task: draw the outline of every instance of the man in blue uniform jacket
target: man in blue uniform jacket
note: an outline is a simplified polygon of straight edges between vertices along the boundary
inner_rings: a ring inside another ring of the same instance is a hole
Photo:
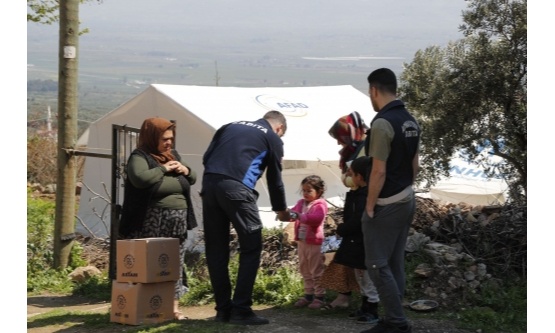
[[[215,297],[217,315],[215,320],[235,324],[254,325],[269,324],[268,320],[255,314],[252,310],[252,292],[260,262],[262,247],[262,224],[257,205],[258,193],[254,187],[265,170],[272,208],[277,213],[279,220],[288,221],[289,217],[281,173],[282,169],[283,145],[281,138],[286,133],[287,125],[285,116],[277,111],[269,111],[261,119],[254,121],[237,121],[222,126],[215,134],[203,158],[204,170],[201,194],[202,198],[206,258],[211,282]],[[233,293],[229,275],[230,241],[230,222],[237,233],[240,252],[237,280]]]

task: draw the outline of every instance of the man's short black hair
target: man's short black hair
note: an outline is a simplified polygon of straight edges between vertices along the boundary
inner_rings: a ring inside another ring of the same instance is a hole
[[[383,92],[387,92],[396,95],[397,91],[397,79],[395,73],[391,70],[387,68],[382,68],[372,71],[367,79],[370,87],[374,87]]]

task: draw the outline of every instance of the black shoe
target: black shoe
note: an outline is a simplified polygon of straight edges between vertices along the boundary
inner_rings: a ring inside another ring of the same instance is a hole
[[[231,324],[244,325],[260,325],[269,324],[269,320],[265,318],[258,316],[253,312],[252,311],[248,311],[246,312],[235,312],[231,313],[231,315],[229,319],[229,323]]]
[[[362,315],[356,320],[357,325],[358,324],[374,324],[378,323],[379,319],[379,317],[375,314],[370,313],[366,313]]]
[[[408,323],[402,327],[396,327],[396,330],[392,332],[399,333],[412,333],[412,326]]]
[[[348,316],[349,319],[355,320],[364,315],[364,312],[362,310],[358,309],[355,311],[350,313]]]
[[[217,322],[229,322],[230,318],[230,310],[220,310],[219,312],[218,310],[214,320]]]
[[[391,326],[381,319],[379,319],[379,320],[375,326],[367,330],[362,331],[359,333],[386,333],[390,332],[391,328]]]

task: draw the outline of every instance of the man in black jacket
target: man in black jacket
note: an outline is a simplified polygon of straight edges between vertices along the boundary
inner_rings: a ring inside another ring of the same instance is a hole
[[[285,116],[277,111],[268,111],[263,118],[255,121],[236,121],[223,126],[217,131],[203,157],[204,171],[201,195],[202,199],[206,257],[211,283],[214,290],[217,314],[215,320],[235,324],[255,325],[268,324],[268,319],[257,316],[252,310],[252,292],[260,262],[260,256],[262,249],[262,224],[257,205],[258,193],[255,189],[256,183],[265,171],[272,209],[277,212],[280,221],[289,221],[289,216],[281,174],[283,153],[283,143],[280,137],[285,134],[287,127]],[[233,295],[228,266],[230,257],[230,222],[237,233],[240,253],[237,280]]]
[[[372,160],[372,167],[369,179],[366,213],[362,218],[362,229],[364,237],[365,260],[369,275],[377,289],[385,312],[385,317],[373,328],[363,333],[412,333],[412,328],[404,312],[402,302],[405,290],[404,254],[407,237],[415,212],[415,195],[412,187],[419,168],[419,150],[421,130],[416,120],[407,110],[403,102],[397,99],[397,78],[391,69],[381,68],[372,72],[368,77],[370,99],[373,107],[377,114],[372,121],[368,153]]]

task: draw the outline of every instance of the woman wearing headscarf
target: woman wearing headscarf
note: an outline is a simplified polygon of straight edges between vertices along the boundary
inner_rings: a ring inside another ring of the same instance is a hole
[[[190,186],[196,182],[196,173],[186,164],[182,161],[180,155],[173,148],[175,124],[163,118],[147,118],[143,123],[140,129],[138,146],[131,154],[127,163],[123,205],[119,231],[120,238],[128,239],[158,237],[179,238],[179,252],[181,268],[180,277],[175,286],[174,315],[177,320],[186,319],[179,310],[178,301],[188,290],[187,279],[184,263],[185,257],[185,241],[187,237],[187,232],[197,226],[190,195]]]
[[[360,291],[362,299],[361,308],[348,316],[353,319],[357,319],[357,323],[374,324],[378,321],[374,309],[377,305],[376,301],[379,297],[373,284],[366,270],[358,270],[362,267],[354,266],[352,261],[355,256],[351,254],[338,256],[337,254],[349,246],[357,232],[355,231],[357,218],[353,215],[355,211],[344,211],[343,223],[338,226],[338,236],[343,233],[342,242],[338,251],[327,267],[322,279],[322,285],[328,289],[337,291],[337,297],[323,308],[325,310],[349,307],[351,291]],[[355,207],[347,204],[347,199],[352,205],[355,198],[360,203],[361,193],[363,202],[366,198],[366,189],[359,188],[352,179],[353,171],[350,164],[359,157],[367,155],[362,150],[367,143],[365,138],[369,138],[369,128],[356,110],[353,112],[338,119],[332,126],[328,132],[332,138],[337,139],[337,144],[341,145],[339,165],[342,173],[342,180],[345,186],[350,188],[346,195],[346,202],[347,206]],[[356,170],[361,169],[357,173],[367,179],[367,171],[359,165]],[[361,229],[358,235],[363,235]],[[358,182],[360,183],[360,176]]]
[[[353,187],[352,179],[347,174],[348,166],[348,162],[353,160],[360,155],[359,154],[364,145],[363,144],[367,136],[368,127],[357,111],[353,111],[352,113],[341,117],[334,123],[328,132],[332,138],[336,139],[338,144],[342,146],[339,152],[340,157],[339,164],[342,174],[342,180],[345,186],[349,187]]]

